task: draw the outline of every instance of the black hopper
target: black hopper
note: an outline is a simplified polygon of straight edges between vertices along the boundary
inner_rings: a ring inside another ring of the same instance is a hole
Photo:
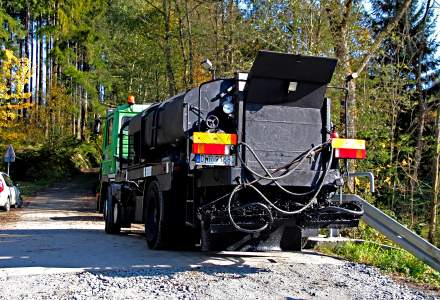
[[[264,51],[260,51],[248,75],[244,91],[244,128],[243,140],[250,145],[266,167],[274,169],[291,161],[305,151],[326,141],[329,124],[327,103],[325,104],[324,96],[327,86],[331,79],[337,63],[337,59],[296,55]],[[283,181],[283,185],[309,188],[315,185],[322,171],[322,157],[318,156],[315,158],[303,163],[292,176]],[[248,165],[256,170],[262,171],[254,156],[243,148],[243,155]]]

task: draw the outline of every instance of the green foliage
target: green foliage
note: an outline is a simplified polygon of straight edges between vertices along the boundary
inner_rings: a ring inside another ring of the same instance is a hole
[[[22,151],[17,151],[17,160],[12,169],[12,177],[18,180],[24,180],[31,181],[59,179],[70,175],[79,172],[80,170],[99,166],[100,158],[99,145],[93,141],[89,143],[81,142],[71,137],[68,138],[55,140],[49,142],[36,149],[26,149]]]
[[[79,143],[71,150],[70,155],[70,161],[72,161],[74,165],[77,170],[83,169],[87,169],[99,166],[101,158],[100,144],[93,142],[88,143]]]
[[[389,273],[397,273],[417,282],[427,284],[440,289],[440,273],[435,271],[423,262],[419,260],[404,250],[384,247],[380,245],[372,243],[353,243],[349,242],[335,247],[324,246],[317,249],[320,251],[329,254],[335,254],[349,260],[375,266]]]

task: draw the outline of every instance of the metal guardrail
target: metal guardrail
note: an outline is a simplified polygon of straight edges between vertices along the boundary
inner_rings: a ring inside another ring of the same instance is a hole
[[[342,197],[342,201],[357,201],[363,205],[364,213],[363,220],[369,225],[377,230],[409,252],[432,267],[434,269],[440,272],[440,249],[436,247],[398,222],[381,211],[357,195],[343,194]],[[340,198],[338,194],[336,198]]]

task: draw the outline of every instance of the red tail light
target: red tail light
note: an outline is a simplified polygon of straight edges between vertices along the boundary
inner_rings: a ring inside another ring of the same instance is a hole
[[[334,150],[335,158],[350,159],[366,159],[366,151],[365,140],[350,139],[336,138],[332,138],[332,146]]]
[[[196,154],[219,155],[231,155],[233,145],[237,144],[237,134],[220,133],[198,132],[194,132],[193,137],[192,153]]]
[[[0,180],[0,192],[3,192],[4,188],[4,184],[2,180]]]
[[[194,154],[202,154],[221,155],[227,155],[231,154],[231,145],[217,144],[193,144],[193,149],[192,149]]]

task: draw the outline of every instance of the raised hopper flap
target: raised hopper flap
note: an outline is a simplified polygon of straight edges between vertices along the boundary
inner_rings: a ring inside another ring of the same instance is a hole
[[[336,59],[320,57],[305,56],[265,51],[260,51],[257,56],[253,64],[248,76],[245,90],[247,102],[262,104],[284,104],[290,106],[320,108],[322,101],[327,85],[331,80],[337,61]]]

